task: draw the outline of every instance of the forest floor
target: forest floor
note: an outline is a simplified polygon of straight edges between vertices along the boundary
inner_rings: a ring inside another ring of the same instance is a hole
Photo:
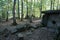
[[[12,25],[13,21],[14,20],[10,20],[6,22],[6,21],[1,22],[0,25],[1,26]],[[25,19],[22,21],[21,22],[18,18],[16,21],[18,25],[21,24],[27,23],[30,22],[26,19]],[[36,19],[31,21],[33,22],[31,23],[38,23],[42,21],[40,19]]]
[[[40,28],[42,27],[40,27],[36,29],[31,28],[33,29],[29,30],[25,30],[27,31],[17,33],[17,36],[23,36],[24,38],[24,40],[54,40],[54,39],[56,35],[56,30],[54,29],[49,28],[45,27]],[[25,26],[26,23],[29,24],[29,21],[25,20],[21,22],[19,21],[21,20],[17,20],[18,25],[14,26],[11,26],[12,20],[7,21],[9,22],[0,23],[0,31],[2,31],[3,30],[4,35],[3,34],[1,35],[0,36],[0,40],[17,40],[16,34],[11,35],[10,32],[8,37],[3,36],[6,34],[6,32],[4,32],[4,28],[5,30],[6,28],[13,33],[14,32],[15,32],[17,27],[18,28]],[[40,23],[41,22],[40,18],[39,20],[33,20],[33,23],[30,24],[33,26],[34,26]],[[52,32],[52,30],[53,30],[53,31]],[[7,32],[8,34],[8,31]]]
[[[8,30],[15,31],[16,28],[21,28],[26,26],[27,23],[27,25],[31,25],[35,27],[37,27],[35,26],[39,24],[40,25],[41,20],[40,19],[38,20],[32,20],[32,23],[31,23],[27,20],[26,19],[22,21],[18,20],[16,20],[17,24],[18,25],[13,26],[12,24],[13,22],[14,21],[10,20],[7,22],[5,21],[0,23],[0,31],[2,31],[7,28]]]

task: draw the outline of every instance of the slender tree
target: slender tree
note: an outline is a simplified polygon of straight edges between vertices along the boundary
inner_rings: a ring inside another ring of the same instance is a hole
[[[17,25],[16,20],[15,14],[15,10],[16,0],[14,0],[13,11],[13,25]]]
[[[35,7],[34,8],[35,4],[35,2],[34,4],[35,0],[32,0],[32,17],[35,18],[35,9],[34,11]]]
[[[19,7],[19,0],[18,1],[18,19],[20,19],[20,15],[19,10],[20,12]]]
[[[41,15],[42,7],[42,0],[40,0],[40,17],[41,19]]]
[[[50,10],[54,10],[54,6],[55,0],[51,0],[51,3]]]
[[[57,11],[59,8],[59,0],[57,0]]]
[[[7,10],[7,16],[6,14],[7,18],[6,16],[6,21],[8,21],[8,12]]]
[[[26,17],[24,18],[28,19],[29,15],[28,17],[28,0],[27,2],[27,10]]]
[[[9,1],[6,2],[8,2],[7,5],[7,10],[6,21],[8,21],[8,17],[9,5]]]
[[[54,9],[55,0],[53,0],[53,11]]]
[[[23,0],[21,0],[21,7],[22,5],[21,14],[21,21],[23,21],[23,14],[24,16],[23,11]]]
[[[35,0],[34,1],[34,17],[35,15]]]
[[[30,9],[30,13],[29,22],[32,23],[32,0],[31,0]]]
[[[51,1],[50,10],[52,10],[53,6],[52,7],[53,3],[52,0]]]

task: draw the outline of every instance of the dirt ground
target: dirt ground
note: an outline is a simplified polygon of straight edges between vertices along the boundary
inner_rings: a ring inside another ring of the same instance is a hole
[[[13,22],[13,20],[8,20],[10,21],[5,22],[7,21],[0,22],[0,26],[2,26],[11,25]],[[18,25],[20,24],[29,23],[29,21],[25,19],[22,21],[21,22],[18,18],[16,21]],[[39,18],[38,20],[36,19],[31,21],[34,23],[32,24],[36,23],[34,24],[41,22],[41,20]]]

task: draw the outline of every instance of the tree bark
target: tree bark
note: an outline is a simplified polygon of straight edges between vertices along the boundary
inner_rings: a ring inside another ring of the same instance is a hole
[[[52,11],[52,6],[53,8],[52,3],[53,5],[52,0],[51,1],[50,11],[51,9]]]
[[[42,0],[41,0],[40,7],[40,17],[41,19],[41,15],[42,7]]]
[[[32,14],[33,16],[32,10],[33,12],[32,7],[32,0],[31,0],[31,4],[30,7],[31,5],[30,9],[30,13],[29,22],[32,23]]]
[[[53,0],[53,9],[54,11],[54,6],[55,0]]]
[[[24,16],[23,11],[23,0],[21,0],[22,4],[21,5],[22,7],[21,12],[22,10],[21,15],[21,21],[23,21],[23,14]]]
[[[13,11],[13,25],[17,25],[16,20],[15,14],[15,10],[16,0],[14,0]]]
[[[7,13],[6,21],[8,21],[8,10]]]
[[[27,3],[27,10],[26,17],[24,18],[28,19],[29,18],[28,13],[28,1]]]
[[[18,19],[20,19],[20,15],[19,10],[20,12],[19,7],[19,0],[18,1]]]
[[[8,0],[7,6],[7,10],[6,21],[8,21],[8,17],[9,13],[8,15],[9,8],[9,4],[8,6],[9,2]]]

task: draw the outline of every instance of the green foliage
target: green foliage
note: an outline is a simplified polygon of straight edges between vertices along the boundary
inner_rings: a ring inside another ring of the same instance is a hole
[[[51,0],[41,0],[43,1],[39,0],[33,0],[35,1],[31,0],[23,0],[24,3],[23,4],[24,8],[23,6],[23,10],[24,16],[25,16],[27,12],[27,8],[26,8],[28,5],[28,12],[30,15],[31,10],[34,15],[35,13],[35,16],[39,16],[40,14],[40,7],[42,6],[42,11],[46,10],[50,10],[51,2]],[[3,13],[5,16],[8,9],[10,17],[12,16],[13,3],[13,0],[0,0],[0,15],[2,15],[2,13]],[[60,9],[60,3],[57,2],[60,2],[59,0],[52,1],[54,2],[54,9],[56,10],[58,6],[58,9]],[[16,2],[16,10],[15,8],[16,12],[16,17],[18,12],[18,0],[16,0],[17,4]],[[20,4],[19,2],[20,5],[20,8],[19,8],[21,12],[21,0],[19,0]],[[9,6],[9,9],[6,7]],[[42,4],[41,3],[42,1]],[[33,7],[32,8],[32,6],[33,6]],[[3,12],[2,12],[2,11],[3,11]]]

